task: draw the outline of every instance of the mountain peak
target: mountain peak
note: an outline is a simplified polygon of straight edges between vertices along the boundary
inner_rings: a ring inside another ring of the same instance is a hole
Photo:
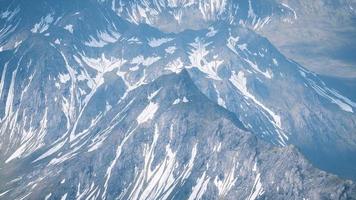
[[[267,26],[271,17],[294,17],[292,8],[274,1],[142,1],[83,1],[72,2],[42,1],[32,7],[28,1],[2,2],[0,25],[0,119],[0,183],[0,198],[11,199],[261,199],[346,199],[355,197],[355,183],[344,179],[355,179],[356,136],[352,132],[356,125],[356,103],[331,87],[316,74],[283,55],[269,40],[259,34],[258,27]]]

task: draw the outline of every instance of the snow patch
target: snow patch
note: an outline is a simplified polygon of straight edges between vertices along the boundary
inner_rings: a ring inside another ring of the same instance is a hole
[[[282,3],[282,5],[292,11],[294,15],[294,19],[297,20],[298,18],[295,10],[293,9],[288,5],[286,3]]]
[[[169,54],[173,54],[176,50],[177,48],[174,46],[169,46],[171,47],[167,47],[165,50],[165,52]]]
[[[215,90],[217,94],[217,99],[218,105],[223,106],[221,107],[227,108],[226,105],[226,103],[223,98],[222,98],[220,93],[215,84],[213,85]]]
[[[131,38],[127,40],[129,44],[141,44],[142,43],[139,38],[135,37],[131,37]]]
[[[100,48],[105,46],[109,44],[117,42],[121,36],[121,34],[115,31],[111,30],[107,31],[101,31],[97,32],[95,36],[90,36],[89,40],[84,42],[85,45],[91,47]]]
[[[178,98],[174,100],[176,101],[173,102],[173,105],[179,104],[181,100],[182,99]]]
[[[279,65],[277,60],[274,58],[272,60],[274,64],[274,65],[278,66]]]
[[[239,55],[235,48],[235,45],[236,47],[238,40],[239,42],[239,37],[237,36],[238,37],[234,37],[230,35],[228,39],[227,40],[227,47],[237,55]]]
[[[219,32],[213,28],[215,27],[210,27],[208,28],[209,32],[205,35],[208,37],[212,37],[214,36]]]
[[[247,44],[245,43],[243,44],[241,44],[237,45],[240,50],[243,51],[247,51],[248,49],[247,48]]]
[[[311,84],[312,88],[321,96],[327,99],[332,103],[335,104],[341,109],[347,112],[353,113],[353,111],[352,104],[355,108],[356,106],[356,104],[350,100],[345,97],[344,97],[335,91],[333,91],[328,88],[323,88],[314,83]]]
[[[219,60],[215,58],[210,61],[207,60],[206,57],[209,53],[209,52],[206,48],[211,44],[209,43],[203,43],[203,41],[199,38],[195,38],[195,42],[194,42],[189,45],[193,48],[191,48],[191,52],[189,54],[190,63],[191,65],[187,67],[191,68],[195,67],[199,69],[202,72],[208,76],[206,77],[216,80],[220,80],[222,79],[218,76],[217,72],[220,66],[224,62],[223,60]]]
[[[157,56],[158,57],[147,57],[145,58],[144,56],[140,55],[132,59],[131,64],[135,64],[139,65],[141,64],[145,66],[149,66],[161,59],[161,58]]]
[[[188,200],[192,200],[201,199],[205,192],[207,188],[208,184],[210,180],[210,177],[207,176],[205,170],[203,174],[203,175],[197,179],[196,185],[192,187],[192,192],[189,197]]]
[[[184,96],[183,98],[178,98],[173,102],[173,106],[174,105],[181,103],[188,103],[189,102],[188,98]]]
[[[68,74],[59,74],[59,79],[62,84],[64,84],[70,80],[70,75]]]
[[[52,14],[48,14],[47,16],[43,18],[43,16],[40,21],[41,22],[36,23],[32,29],[31,28],[31,32],[36,33],[42,33],[49,29],[50,24],[54,21],[53,15]]]
[[[106,58],[105,54],[102,54],[101,57],[95,58],[86,57],[85,55],[81,55],[82,60],[90,67],[101,73],[107,72],[117,68],[120,68],[125,62],[126,64],[126,60],[119,58],[112,57]]]
[[[7,21],[11,21],[9,20],[13,19],[14,16],[19,13],[20,9],[18,6],[16,9],[12,11],[10,10],[6,10],[1,13],[0,16],[1,19],[6,19]]]
[[[150,101],[155,97],[156,97],[162,88],[161,88],[157,90],[152,93],[148,96],[148,100],[150,100]]]
[[[218,189],[218,193],[220,198],[224,198],[231,189],[234,186],[237,179],[236,177],[235,179],[235,166],[234,166],[232,167],[231,167],[228,173],[224,175],[224,176],[223,180],[220,180],[218,176],[215,177],[214,182],[215,185]],[[221,143],[220,144],[221,146]]]
[[[255,179],[253,187],[250,194],[248,198],[248,200],[255,200],[259,197],[264,194],[265,191],[264,191],[260,178],[260,173],[257,173],[257,175]]]
[[[52,193],[50,193],[45,196],[45,200],[51,199],[50,198],[52,195]]]
[[[137,118],[138,125],[139,124],[141,124],[146,122],[152,119],[153,119],[153,118],[159,107],[160,106],[156,103],[150,102],[142,112]]]
[[[68,31],[73,34],[73,25],[71,24],[69,24],[65,26],[64,29]]]
[[[67,193],[65,193],[61,198],[61,200],[66,200],[67,198]]]
[[[233,71],[231,76],[229,80],[245,97],[245,98],[250,99],[254,102],[264,110],[272,117],[273,121],[273,122],[278,128],[282,129],[281,118],[280,116],[276,114],[271,110],[265,106],[259,101],[257,100],[255,96],[254,96],[248,91],[247,86],[247,81],[245,75],[243,71],[239,71],[237,75],[235,71]]]
[[[31,163],[34,163],[45,158],[49,157],[49,156],[54,154],[56,152],[63,147],[67,140],[64,140],[64,141],[57,144],[51,148],[35,160]]]
[[[56,44],[60,45],[60,40],[58,38],[53,42]]]
[[[168,63],[166,68],[165,69],[173,72],[177,74],[181,72],[182,71],[184,67],[183,66],[183,61],[182,63],[181,58],[178,58]]]
[[[150,40],[149,39],[148,45],[154,48],[157,47],[158,47],[165,43],[169,42],[173,40],[173,38],[157,38],[159,39],[154,38]]]
[[[266,70],[266,72],[261,71],[258,66],[258,65],[247,59],[244,59],[253,69],[266,77],[266,78],[271,79],[273,75],[269,70]]]

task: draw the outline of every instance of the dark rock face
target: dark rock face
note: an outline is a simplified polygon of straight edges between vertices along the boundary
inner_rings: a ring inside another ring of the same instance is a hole
[[[213,1],[204,3],[196,1],[122,1],[112,2],[91,0],[74,2],[38,1],[34,6],[28,1],[1,2],[0,64],[1,70],[0,95],[0,199],[304,199],[356,199],[355,184],[319,170],[315,166],[349,179],[355,179],[356,149],[356,103],[332,89],[316,75],[280,54],[269,41],[255,33],[252,28],[258,28],[269,15],[287,17],[290,13],[275,1],[256,1],[252,4],[235,1]],[[178,13],[181,17],[178,24],[165,22]],[[194,10],[201,10],[196,19],[188,20]],[[244,12],[233,13],[236,9]]]

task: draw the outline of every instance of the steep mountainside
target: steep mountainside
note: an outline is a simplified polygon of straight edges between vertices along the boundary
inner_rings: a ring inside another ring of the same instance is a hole
[[[266,39],[254,32],[267,23],[269,16],[289,18],[291,10],[281,9],[284,5],[271,1],[258,1],[243,3],[239,1],[107,1],[83,0],[71,2],[61,1],[39,1],[35,4],[25,0],[0,1],[0,65],[1,71],[0,94],[0,199],[201,199],[356,199],[354,183],[322,171],[317,167],[347,179],[356,179],[356,161],[356,103],[332,89],[315,74],[285,57]],[[168,20],[179,13],[176,23]],[[201,12],[191,21],[189,14]]]

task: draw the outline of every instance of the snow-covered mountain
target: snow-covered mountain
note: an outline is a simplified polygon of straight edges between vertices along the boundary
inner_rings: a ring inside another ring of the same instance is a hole
[[[135,0],[131,1],[117,0],[102,1],[108,5],[120,16],[135,24],[144,23],[148,24],[161,30],[167,32],[179,32],[188,29],[195,29],[208,28],[211,23],[222,20],[232,24],[251,28],[256,30],[261,29],[264,25],[269,23],[274,18],[278,19],[290,20],[294,15],[294,10],[282,3],[280,3],[274,0],[263,1],[241,0],[207,0],[203,1],[199,0],[154,0],[150,1],[144,0]]]
[[[356,147],[356,103],[344,96],[324,82],[315,74],[281,54],[268,40],[255,32],[274,19],[288,19],[294,16],[292,8],[275,1],[177,1],[167,0],[107,1],[81,0],[72,2],[48,0],[39,0],[35,3],[24,0],[0,1],[0,63],[1,71],[0,94],[0,199],[304,199],[351,199],[356,197],[356,184],[345,179],[356,179]]]

